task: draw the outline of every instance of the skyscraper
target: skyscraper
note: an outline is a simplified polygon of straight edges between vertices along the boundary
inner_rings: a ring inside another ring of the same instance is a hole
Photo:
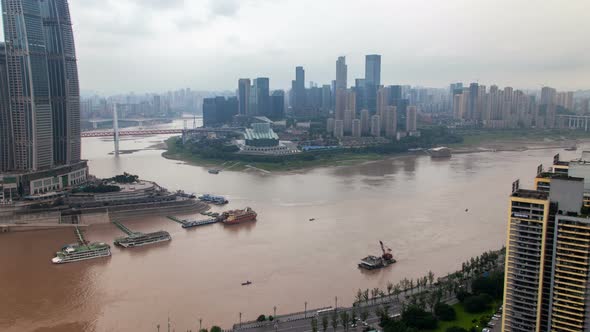
[[[12,125],[9,102],[9,98],[8,79],[6,61],[6,48],[4,43],[0,43],[0,172],[4,172],[13,169],[13,155],[12,151],[13,145]]]
[[[67,0],[46,0],[39,1],[43,23],[43,30],[46,43],[47,63],[49,83],[50,101],[53,123],[53,158],[54,164],[65,165],[78,162],[81,158],[80,115],[80,96],[77,65],[72,26]]]
[[[305,87],[305,72],[303,67],[299,66],[296,69],[296,78],[293,82],[292,88],[294,100],[292,104],[293,108],[296,113],[305,110],[305,94],[306,96]]]
[[[406,130],[408,133],[417,131],[417,110],[416,106],[408,106],[407,110],[406,125]]]
[[[273,119],[280,119],[284,118],[285,110],[285,94],[283,90],[275,90],[270,97],[270,117]]]
[[[368,135],[370,132],[370,114],[368,110],[367,109],[363,109],[360,114],[361,126],[361,131],[362,135]]]
[[[367,55],[365,65],[365,91],[366,105],[372,114],[376,114],[377,100],[377,90],[381,83],[381,55]]]
[[[261,78],[255,78],[253,88],[255,90],[256,102],[256,108],[255,115],[268,116],[270,115],[270,95],[269,82],[269,78]]]
[[[335,89],[347,89],[347,70],[346,59],[344,56],[340,56],[337,61],[336,64],[336,84]]]
[[[373,115],[371,118],[371,126],[370,131],[371,129],[371,135],[375,137],[379,137],[380,135],[381,130],[380,117],[379,115]]]
[[[250,101],[249,103],[251,82],[250,79],[238,79],[238,89],[239,111],[239,115],[250,115],[249,108]]]
[[[21,171],[32,171],[51,168],[54,164],[53,150],[54,145],[53,116],[51,106],[51,101],[47,52],[40,5],[38,0],[2,0],[2,5],[6,51],[8,81],[10,89],[9,102],[12,119],[14,154],[14,169]]]

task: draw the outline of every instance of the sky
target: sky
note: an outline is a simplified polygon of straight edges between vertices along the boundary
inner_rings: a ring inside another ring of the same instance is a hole
[[[335,77],[335,61],[340,54],[347,57],[349,86],[354,84],[354,79],[364,77],[364,55],[369,54],[382,54],[382,84],[406,84],[431,87],[447,87],[450,82],[476,82],[534,90],[546,85],[562,90],[590,89],[590,0],[485,0],[192,0],[70,0],[82,90],[104,93],[135,92],[159,92],[185,87],[200,90],[236,90],[238,78],[270,77],[271,89],[289,88],[297,65],[305,66],[307,83],[329,84]]]

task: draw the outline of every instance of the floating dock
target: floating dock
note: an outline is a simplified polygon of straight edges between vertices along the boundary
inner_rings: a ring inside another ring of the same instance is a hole
[[[183,228],[189,228],[207,225],[212,224],[219,222],[220,221],[216,218],[209,219],[205,220],[192,220],[194,221],[180,219],[176,217],[172,216],[167,216],[167,218],[178,223],[182,225]]]
[[[116,226],[128,236],[115,239],[114,244],[125,248],[142,246],[159,242],[170,241],[171,237],[169,233],[165,231],[159,231],[145,234],[140,232],[134,232],[119,222],[113,220],[113,224]]]

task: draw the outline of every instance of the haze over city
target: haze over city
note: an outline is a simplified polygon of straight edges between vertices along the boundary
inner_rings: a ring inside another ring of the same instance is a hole
[[[117,1],[78,0],[71,2],[71,6],[82,90],[109,94],[123,92],[159,92],[184,86],[204,90],[234,90],[238,77],[271,77],[271,88],[289,88],[297,65],[305,66],[308,82],[330,83],[334,76],[334,62],[338,55],[346,55],[349,68],[349,78],[363,77],[364,54],[382,54],[382,80],[387,83],[443,87],[454,81],[478,81],[483,84],[496,84],[536,90],[543,85],[550,85],[561,90],[588,89],[590,43],[584,42],[590,30],[590,21],[586,18],[590,8],[589,1],[500,1],[490,2],[461,0],[441,1],[398,1],[372,0],[359,2],[330,0],[321,1],[305,0],[200,0],[194,1],[172,0],[139,0]]]

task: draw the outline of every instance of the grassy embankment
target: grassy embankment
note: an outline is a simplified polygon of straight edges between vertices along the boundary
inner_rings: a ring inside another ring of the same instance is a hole
[[[322,166],[339,166],[350,165],[362,162],[382,159],[387,156],[381,155],[374,153],[361,154],[349,153],[332,154],[319,157],[313,160],[288,160],[280,163],[256,162],[203,158],[200,156],[178,148],[174,143],[176,138],[172,137],[166,141],[167,151],[162,154],[165,158],[184,161],[201,166],[223,169],[239,162],[236,166],[231,167],[231,170],[243,170],[248,169],[247,165],[257,168],[269,171],[289,171]]]

